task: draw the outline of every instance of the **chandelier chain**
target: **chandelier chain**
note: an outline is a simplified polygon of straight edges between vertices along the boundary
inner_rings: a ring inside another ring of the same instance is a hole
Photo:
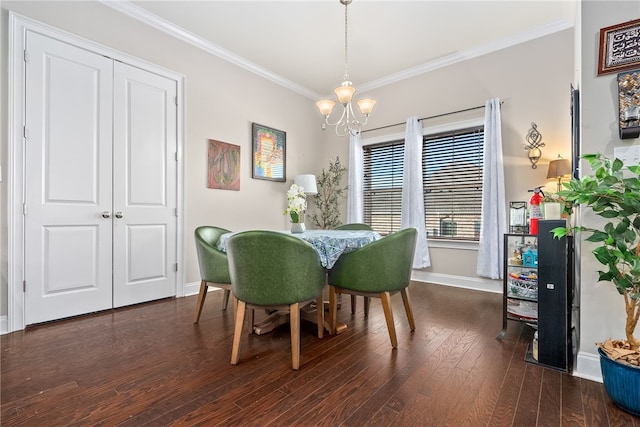
[[[344,75],[343,80],[347,81],[349,79],[348,70],[348,3],[345,2],[345,16],[344,39]]]

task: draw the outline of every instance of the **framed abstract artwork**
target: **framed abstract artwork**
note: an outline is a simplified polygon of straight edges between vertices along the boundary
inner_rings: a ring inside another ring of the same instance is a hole
[[[283,182],[286,182],[286,133],[269,127],[253,123],[252,128],[252,178]]]
[[[238,191],[240,190],[240,146],[210,139],[208,141],[208,173],[207,184],[208,188]]]
[[[600,75],[636,68],[640,68],[640,19],[630,21],[600,29],[598,67],[597,74]]]

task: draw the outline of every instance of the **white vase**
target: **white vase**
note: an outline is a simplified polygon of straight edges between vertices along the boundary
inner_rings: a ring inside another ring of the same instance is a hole
[[[544,205],[544,218],[548,220],[551,219],[561,219],[562,209],[562,204],[553,202],[546,202],[542,205]]]
[[[298,223],[292,223],[291,230],[292,233],[302,233],[304,232],[306,228],[304,223],[300,222]]]

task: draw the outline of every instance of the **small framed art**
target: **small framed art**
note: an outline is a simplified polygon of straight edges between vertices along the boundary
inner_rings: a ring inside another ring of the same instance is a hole
[[[269,127],[253,123],[252,128],[252,178],[283,182],[286,182],[286,133]]]
[[[640,68],[640,19],[630,21],[600,29],[599,50],[598,67],[597,74],[601,75],[636,68]]]
[[[238,191],[240,190],[240,146],[210,139],[208,141],[208,171],[207,184],[208,188]]]

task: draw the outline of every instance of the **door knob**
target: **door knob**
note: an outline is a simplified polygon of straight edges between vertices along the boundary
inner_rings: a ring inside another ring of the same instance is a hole
[[[119,211],[115,213],[115,217],[119,219],[123,218],[123,213],[120,211]]]
[[[103,218],[109,218],[111,215],[112,214],[108,211],[103,211],[105,212],[101,212],[103,213],[101,214]]]

